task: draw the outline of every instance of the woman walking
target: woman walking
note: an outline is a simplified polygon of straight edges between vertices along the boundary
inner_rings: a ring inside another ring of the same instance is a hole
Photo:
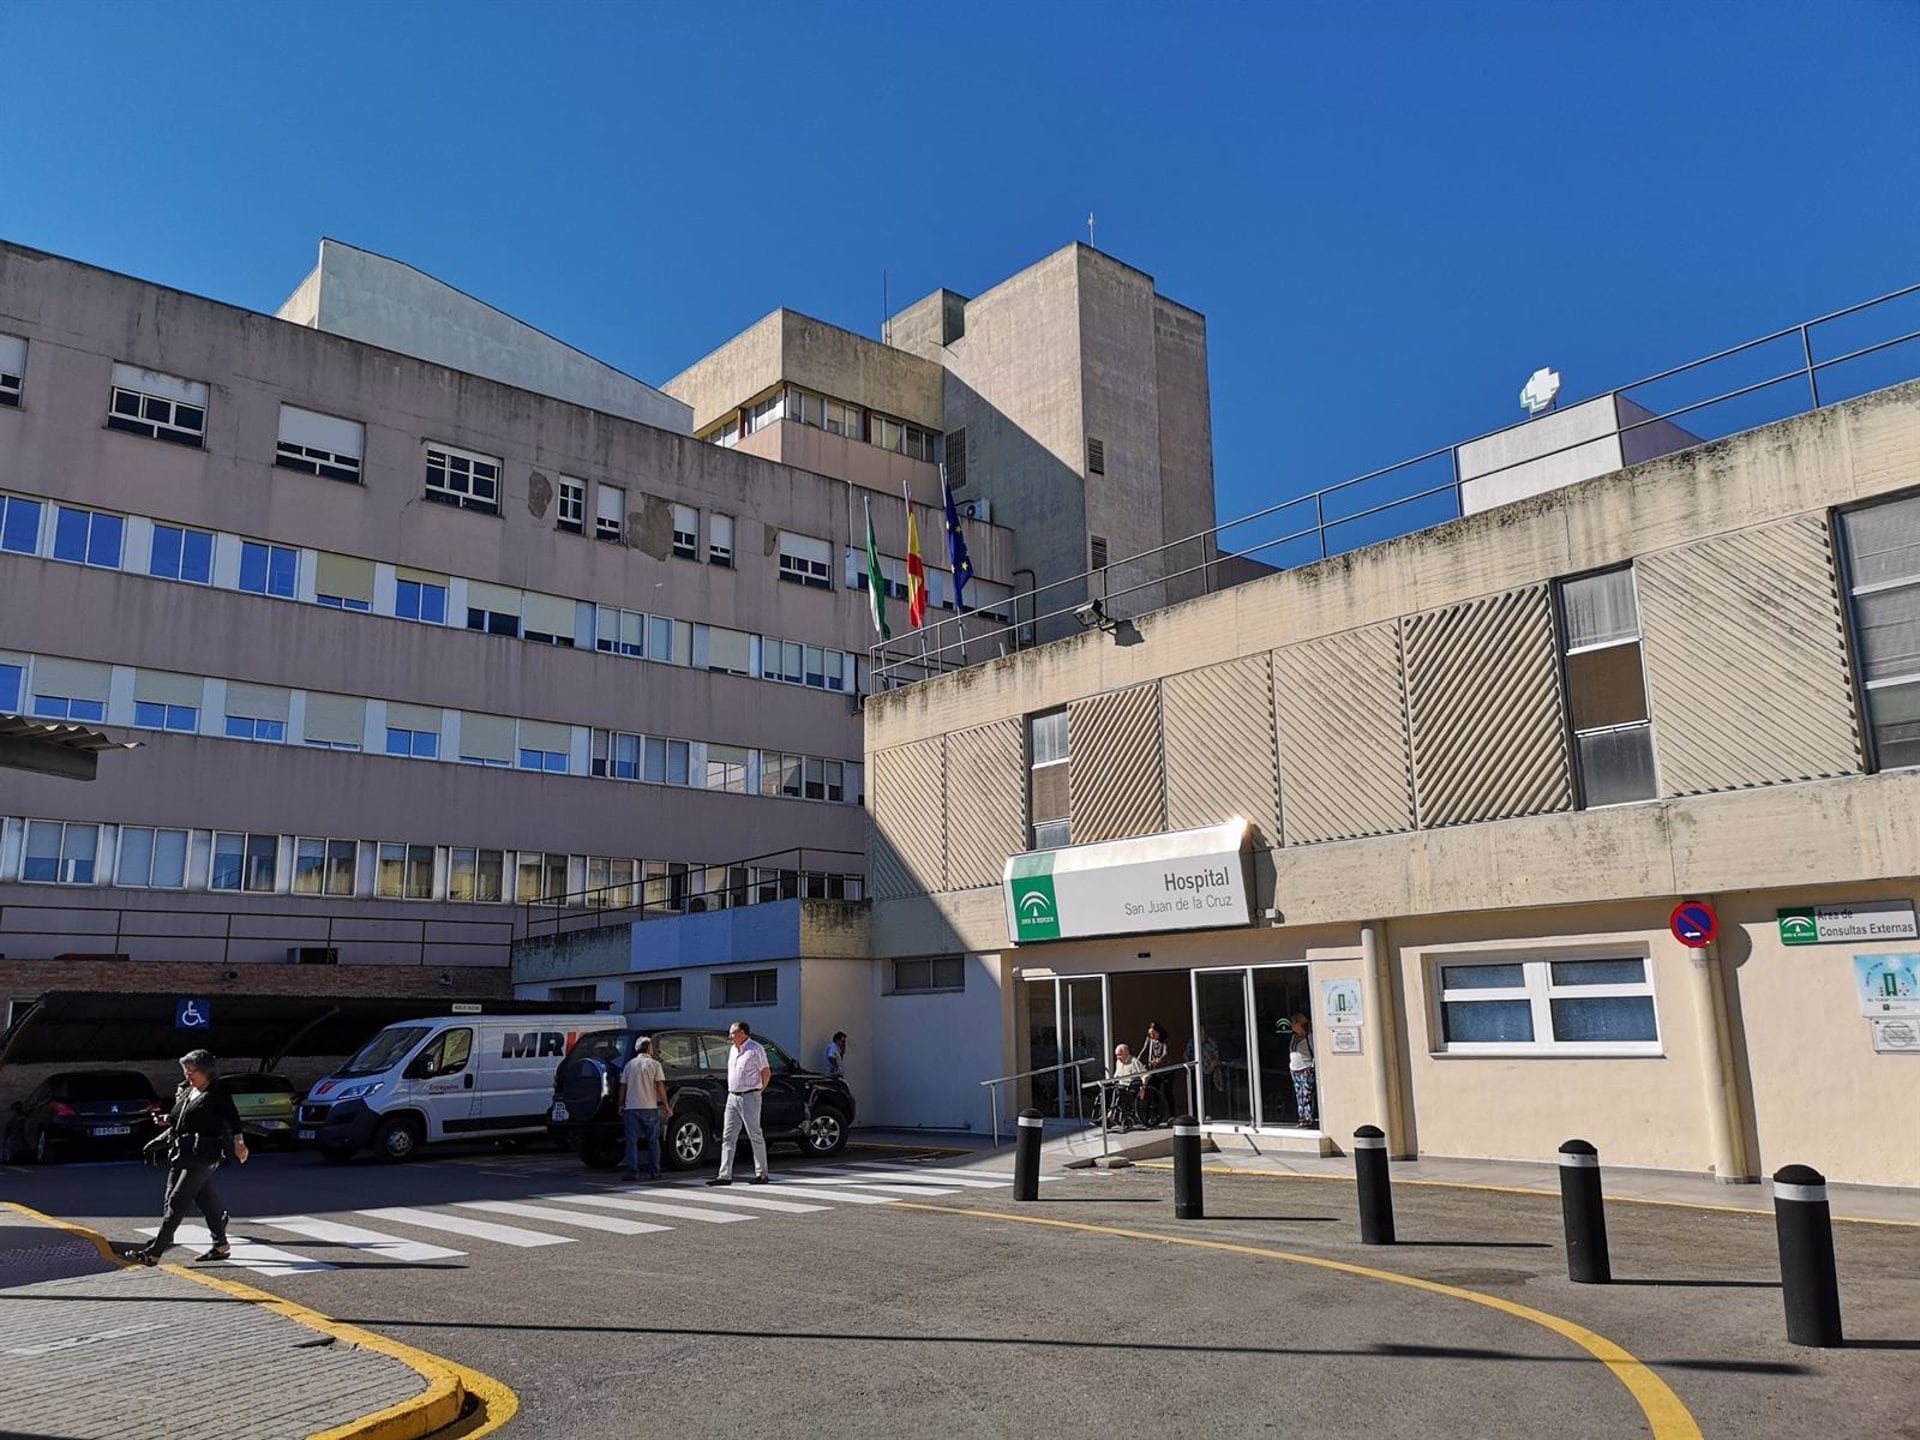
[[[197,1205],[212,1237],[212,1246],[197,1258],[201,1261],[228,1260],[227,1213],[212,1182],[214,1173],[229,1155],[243,1165],[249,1156],[240,1120],[232,1099],[215,1075],[216,1057],[205,1049],[194,1049],[179,1059],[183,1077],[169,1113],[159,1121],[164,1130],[148,1146],[165,1146],[168,1167],[163,1222],[156,1237],[146,1245],[127,1251],[127,1258],[152,1267],[173,1244],[176,1231],[189,1209]]]

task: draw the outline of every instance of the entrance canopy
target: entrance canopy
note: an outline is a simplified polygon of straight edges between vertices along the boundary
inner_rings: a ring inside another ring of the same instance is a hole
[[[95,779],[99,752],[139,748],[139,742],[117,742],[103,732],[78,724],[48,722],[8,713],[0,713],[0,767],[86,781]]]
[[[1251,828],[1245,819],[1237,819],[1212,827],[1014,855],[1007,860],[1002,883],[1009,931],[1017,944],[1059,939],[1246,926],[1250,919],[1246,848]]]
[[[43,994],[0,1038],[0,1063],[95,1063],[173,1059],[190,1049],[205,1047],[221,1057],[259,1059],[270,1066],[284,1058],[351,1054],[386,1025],[409,1019],[456,1014],[528,1015],[583,1012],[596,1007],[578,1002],[427,997],[403,998],[237,994],[118,993],[59,991]]]

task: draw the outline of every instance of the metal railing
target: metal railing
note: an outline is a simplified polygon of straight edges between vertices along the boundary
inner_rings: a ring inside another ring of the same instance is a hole
[[[1168,591],[1182,588],[1196,595],[1215,590],[1223,563],[1241,559],[1282,570],[1458,519],[1464,513],[1457,455],[1461,448],[1521,427],[1505,426],[1268,506],[1203,531],[1015,594],[1012,621],[985,620],[977,613],[955,615],[868,647],[873,689],[880,690],[917,682],[1032,643],[1044,623],[1074,616],[1087,627],[1120,630],[1133,619],[1169,603]],[[1850,385],[1833,373],[1920,339],[1919,327],[1816,358],[1816,332],[1920,295],[1918,283],[1783,328],[1587,398],[1625,398],[1647,416],[1467,477],[1477,482],[1611,438],[1688,418],[1691,439],[1702,444],[1920,375],[1920,358],[1906,358],[1864,384]],[[1770,346],[1792,350],[1792,363],[1774,361],[1772,372],[1666,408],[1635,398],[1632,392],[1667,386],[1707,369],[1758,357]],[[1760,400],[1787,386],[1795,396],[1772,415],[1753,403],[1738,409],[1730,425],[1699,425],[1711,409]],[[1134,610],[1115,603],[1137,594],[1148,598]],[[1145,577],[1113,588],[1130,570]],[[1422,466],[1438,472],[1445,459],[1444,478],[1422,474]]]
[[[606,926],[799,898],[864,899],[864,851],[794,847],[723,863],[687,866],[666,876],[652,876],[551,895],[523,904],[520,934],[529,939],[595,930]]]
[[[1076,1076],[1080,1067],[1098,1063],[1092,1056],[1074,1060],[1063,1061],[1010,1075],[979,1082],[983,1088],[988,1088],[993,1136],[992,1145],[997,1149],[999,1142],[1000,1095],[997,1087],[1014,1081],[1026,1079],[1039,1075],[1053,1073],[1058,1077],[1059,1073],[1069,1069],[1075,1070]]]
[[[1112,1095],[1108,1092],[1126,1086],[1141,1084],[1152,1076],[1181,1071],[1196,1071],[1189,1081],[1188,1103],[1192,1106],[1198,1093],[1198,1070],[1200,1063],[1198,1059],[1173,1063],[1124,1075],[1109,1075],[1081,1084],[1081,1090],[1102,1088],[1101,1123],[1103,1157],[1107,1154],[1114,1106]],[[1175,1117],[1170,1114],[1167,1118],[1169,1126]]]
[[[301,915],[265,910],[135,906],[98,906],[0,902],[0,954],[10,949],[7,941],[29,939],[41,946],[58,945],[65,954],[121,955],[130,941],[180,952],[180,960],[213,959],[206,951],[217,944],[220,963],[233,963],[235,945],[329,952],[336,961],[342,950],[354,951],[362,963],[414,964],[471,963],[476,953],[501,966],[510,958],[514,929],[513,921],[398,915]],[[90,949],[90,942],[106,942],[106,950]],[[263,963],[243,953],[241,961]]]

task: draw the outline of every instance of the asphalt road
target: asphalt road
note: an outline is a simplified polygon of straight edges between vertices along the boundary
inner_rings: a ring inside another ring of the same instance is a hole
[[[776,1150],[774,1185],[627,1187],[554,1154],[477,1152],[392,1167],[265,1155],[225,1180],[239,1235],[270,1248],[234,1277],[477,1368],[514,1387],[523,1405],[508,1437],[627,1433],[996,1436],[1126,1434],[1607,1437],[1708,1435],[1920,1437],[1920,1229],[1843,1224],[1837,1231],[1849,1349],[1814,1353],[1785,1343],[1770,1219],[1663,1207],[1610,1206],[1616,1286],[1566,1282],[1553,1200],[1409,1186],[1396,1195],[1401,1246],[1360,1247],[1350,1186],[1307,1179],[1211,1177],[1206,1222],[1174,1221],[1169,1174],[1140,1169],[1051,1180],[1032,1206],[1012,1202],[1009,1157],[928,1157],[853,1149],[828,1169]],[[158,1177],[131,1164],[0,1171],[0,1195],[134,1243],[157,1202]],[[1503,1301],[1583,1326],[1646,1364],[1609,1369],[1559,1327],[1496,1307]],[[1461,1295],[1312,1263],[1316,1260],[1425,1280]],[[1632,1388],[1637,1374],[1670,1397],[1645,1409]]]

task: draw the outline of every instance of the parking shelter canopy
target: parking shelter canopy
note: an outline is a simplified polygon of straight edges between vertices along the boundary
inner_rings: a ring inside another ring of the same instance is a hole
[[[297,996],[223,993],[122,993],[56,990],[39,997],[0,1038],[0,1065],[36,1063],[110,1063],[174,1059],[191,1048],[207,1048],[220,1057],[275,1062],[285,1057],[343,1055],[354,1051],[385,1026],[408,1019],[455,1015],[530,1015],[583,1012],[596,1007],[578,1002],[420,997]],[[200,1026],[181,1025],[181,1008],[189,1001],[197,1002],[190,1018],[205,1020]]]

